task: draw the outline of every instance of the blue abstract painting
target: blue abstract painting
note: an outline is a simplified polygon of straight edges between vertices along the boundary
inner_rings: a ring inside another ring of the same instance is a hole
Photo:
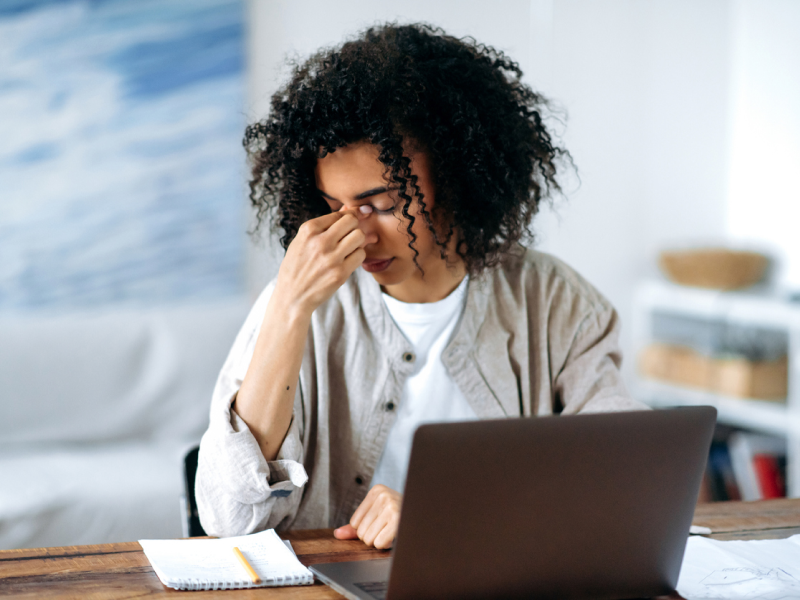
[[[245,161],[240,142],[243,130],[243,0],[0,0],[0,309],[94,306],[119,302],[157,302],[220,297],[240,293],[243,289],[245,210]]]

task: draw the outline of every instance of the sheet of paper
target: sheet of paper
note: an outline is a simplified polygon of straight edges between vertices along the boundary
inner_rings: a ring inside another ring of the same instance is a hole
[[[688,541],[677,588],[678,592],[688,600],[800,600],[800,534],[786,539],[777,540],[721,541],[692,536]]]

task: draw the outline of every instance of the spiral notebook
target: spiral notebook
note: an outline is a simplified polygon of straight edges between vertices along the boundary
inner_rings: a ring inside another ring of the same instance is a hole
[[[299,585],[313,584],[313,575],[297,558],[272,529],[258,533],[244,536],[216,539],[159,540],[138,540],[160,581],[166,586],[182,590],[210,590]],[[261,579],[261,583],[253,583],[234,553],[233,547],[238,548]]]

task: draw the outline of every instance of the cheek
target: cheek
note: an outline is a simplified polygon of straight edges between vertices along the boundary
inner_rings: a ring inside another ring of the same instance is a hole
[[[379,230],[380,236],[390,244],[395,246],[400,245],[407,245],[409,238],[407,231],[407,219],[398,220],[395,216],[391,215],[380,220]]]
[[[411,238],[408,232],[408,219],[398,215],[379,215],[375,217],[375,227],[373,231],[379,235],[383,244],[389,245],[396,249],[405,249],[412,253],[408,246]],[[415,249],[427,252],[430,247],[435,244],[433,237],[424,220],[424,216],[414,211],[414,207],[409,211],[415,218],[412,230],[417,237],[414,243]]]
[[[382,215],[371,218],[370,230],[379,235],[380,245],[387,249],[391,248],[392,252],[400,254],[406,249],[410,240],[410,237],[407,231],[408,221],[405,219],[399,219],[394,215]],[[416,223],[413,231],[416,233]]]

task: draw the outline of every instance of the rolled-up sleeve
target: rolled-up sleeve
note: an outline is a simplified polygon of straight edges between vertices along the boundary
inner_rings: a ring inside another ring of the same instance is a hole
[[[201,524],[208,534],[222,537],[246,534],[270,528],[287,528],[296,515],[302,496],[303,488],[308,479],[303,463],[304,455],[302,441],[302,392],[299,385],[296,395],[293,418],[275,461],[266,461],[258,443],[246,424],[232,407],[234,401],[250,362],[266,308],[274,286],[270,284],[259,297],[238,335],[218,378],[212,398],[209,428],[201,440],[195,491]]]
[[[549,315],[547,324],[553,371],[553,395],[561,405],[561,414],[633,410],[648,410],[646,405],[631,398],[622,379],[621,366],[622,356],[619,344],[620,321],[617,313],[607,300],[576,274],[569,272],[577,282],[563,282],[554,298],[557,311]]]

